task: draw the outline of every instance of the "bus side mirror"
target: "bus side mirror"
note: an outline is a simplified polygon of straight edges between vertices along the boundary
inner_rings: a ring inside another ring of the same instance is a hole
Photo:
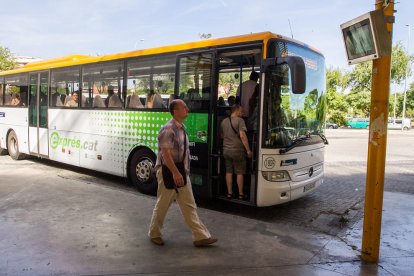
[[[289,66],[291,76],[292,88],[292,92],[295,94],[303,94],[306,89],[306,76],[305,63],[301,57],[293,56],[286,57],[269,58],[262,61],[261,70],[262,73],[266,72],[269,68],[277,65],[286,64]]]

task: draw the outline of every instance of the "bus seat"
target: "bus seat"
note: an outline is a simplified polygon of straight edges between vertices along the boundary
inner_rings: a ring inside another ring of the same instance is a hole
[[[82,95],[82,103],[81,101],[82,107],[86,107],[87,105],[87,100],[86,96]]]
[[[165,108],[164,104],[163,103],[162,97],[158,94],[154,94],[153,99],[153,104],[152,108]]]
[[[67,103],[71,100],[71,96],[69,95],[67,95],[64,102],[64,106],[66,106]]]
[[[106,107],[102,98],[99,94],[95,96],[93,102],[93,107],[96,108],[104,108]]]
[[[7,93],[5,95],[5,100],[4,104],[6,105],[10,105],[11,103],[12,98],[11,94]]]
[[[168,105],[175,99],[174,94],[172,94],[169,96]]]
[[[136,93],[132,93],[132,95],[130,95],[130,98],[128,106],[130,108],[142,108],[144,107],[141,102],[138,95]]]
[[[60,107],[63,106],[62,100],[61,100],[60,96],[57,96],[56,99],[55,105],[56,107]]]
[[[115,94],[111,96],[108,103],[108,107],[111,108],[118,108],[122,107],[122,103],[118,96],[118,95]]]

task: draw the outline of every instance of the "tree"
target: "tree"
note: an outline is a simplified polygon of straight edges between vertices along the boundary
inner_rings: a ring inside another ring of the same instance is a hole
[[[414,118],[414,83],[411,83],[410,87],[407,91],[406,97],[407,95],[406,102],[406,116],[412,118]]]
[[[348,82],[346,86],[350,89],[350,93],[346,95],[345,99],[349,105],[353,109],[353,113],[359,115],[367,116],[369,115],[372,74],[372,61],[367,61],[369,62],[360,63],[355,66],[352,71],[347,74],[347,78]],[[410,67],[411,63],[414,59],[413,56],[407,55],[403,47],[401,42],[397,42],[393,47],[392,51],[391,76],[391,83],[400,84],[405,79],[407,71],[407,77],[411,76],[412,72]]]
[[[326,95],[327,107],[327,116],[329,120],[338,124],[339,125],[346,125],[346,116],[348,108],[348,105],[344,99],[344,92],[347,84],[347,80],[344,74],[338,69],[328,68],[326,71],[326,79],[327,91]]]
[[[15,62],[13,57],[10,51],[7,47],[4,47],[0,46],[0,71],[3,71],[13,69],[15,65]]]
[[[414,83],[411,83],[410,87],[407,89],[406,96],[406,117],[414,118]],[[396,108],[396,116],[402,116],[403,106],[403,102],[404,94],[402,93],[397,93],[396,98],[396,103],[397,101]],[[394,101],[394,95],[390,97],[390,101],[389,106],[390,106],[389,115],[391,118],[393,115],[393,111],[391,107],[393,107]]]
[[[407,77],[410,77],[412,75],[411,64],[414,60],[414,56],[408,55],[406,51],[403,47],[401,41],[398,41],[394,46],[392,50],[392,54],[391,75],[391,81],[395,84],[400,84],[405,80],[406,74],[406,68],[407,70]]]

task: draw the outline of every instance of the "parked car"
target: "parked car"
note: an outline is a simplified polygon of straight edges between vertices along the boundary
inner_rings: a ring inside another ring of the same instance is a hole
[[[353,118],[353,119],[347,122],[349,128],[369,128],[369,118]]]
[[[326,128],[329,129],[337,129],[338,127],[339,126],[335,123],[330,122],[326,122]]]
[[[394,129],[407,130],[411,129],[411,119],[407,118],[403,119],[405,120],[401,119],[395,119],[395,122],[394,119],[389,119],[388,122],[388,129]]]

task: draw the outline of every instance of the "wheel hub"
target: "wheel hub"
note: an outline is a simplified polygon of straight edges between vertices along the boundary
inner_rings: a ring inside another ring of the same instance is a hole
[[[139,179],[143,182],[146,182],[150,180],[152,176],[153,166],[153,162],[152,164],[151,160],[145,159],[143,160],[141,160],[137,165],[136,170],[136,174]]]

